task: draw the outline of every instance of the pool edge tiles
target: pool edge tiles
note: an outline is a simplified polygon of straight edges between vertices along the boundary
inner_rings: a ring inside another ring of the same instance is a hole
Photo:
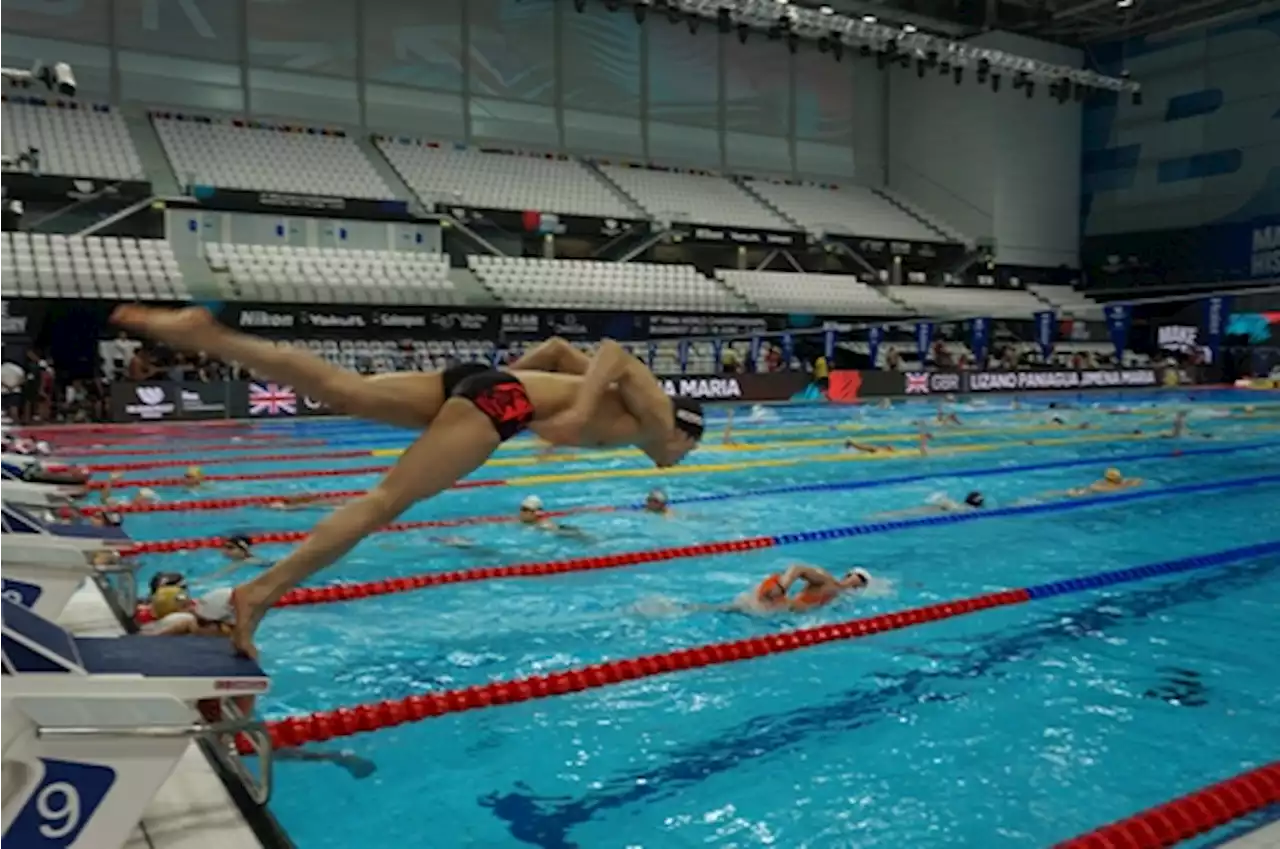
[[[135,826],[125,849],[259,849],[264,846],[194,740],[145,810],[141,821]],[[73,597],[57,621],[77,636],[119,637],[125,633],[95,583],[87,582]]]

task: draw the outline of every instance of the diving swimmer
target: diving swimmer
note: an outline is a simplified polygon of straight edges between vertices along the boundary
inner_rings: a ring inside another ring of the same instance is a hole
[[[602,342],[592,358],[557,337],[537,345],[506,370],[468,363],[439,372],[405,372],[366,376],[341,368],[303,349],[275,344],[219,325],[206,309],[194,307],[177,310],[129,305],[116,308],[112,321],[183,352],[200,353],[238,363],[265,378],[288,386],[341,412],[390,425],[420,429],[422,433],[376,486],[322,519],[305,542],[263,574],[235,589],[235,625],[232,641],[239,651],[254,656],[253,633],[271,605],[303,580],[337,561],[360,541],[417,502],[432,497],[483,465],[499,445],[526,429],[550,443],[594,447],[635,445],[659,467],[674,466],[696,447],[704,432],[702,405],[690,399],[670,399],[645,365],[612,340]]]

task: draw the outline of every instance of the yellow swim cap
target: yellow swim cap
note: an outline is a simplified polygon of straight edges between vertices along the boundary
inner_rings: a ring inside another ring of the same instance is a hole
[[[1120,483],[1123,479],[1121,472],[1116,468],[1110,468],[1105,471],[1104,478],[1105,480],[1111,483]]]
[[[185,611],[191,602],[185,588],[176,586],[165,586],[159,588],[151,597],[150,606],[156,619],[161,619],[173,613]]]
[[[186,470],[186,476],[191,477],[202,477],[203,473],[202,468],[198,465],[191,465]]]

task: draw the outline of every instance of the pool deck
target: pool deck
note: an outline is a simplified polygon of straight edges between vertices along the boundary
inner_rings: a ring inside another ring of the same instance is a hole
[[[1230,838],[1225,842],[1213,844],[1206,849],[1280,849],[1280,819],[1276,819],[1242,835],[1237,835]]]
[[[147,808],[142,821],[135,829],[124,849],[259,849],[262,845],[199,746],[193,743],[188,748],[170,776]],[[86,582],[69,603],[58,622],[78,636],[121,636],[124,631],[94,583]]]

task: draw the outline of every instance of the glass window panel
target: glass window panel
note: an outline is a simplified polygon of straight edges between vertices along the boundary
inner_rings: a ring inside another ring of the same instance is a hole
[[[715,128],[719,126],[718,97],[718,52],[724,39],[717,33],[713,22],[703,21],[697,33],[692,36],[684,25],[670,26],[661,17],[655,16],[647,25],[649,29],[649,116],[651,120]]]
[[[118,47],[144,52],[237,63],[241,60],[241,38],[242,28],[241,3],[230,0],[115,0],[115,28]]]
[[[555,104],[554,39],[554,4],[547,2],[522,2],[518,0],[467,0],[470,39],[469,52],[471,92],[475,95],[548,105]]]
[[[740,133],[726,133],[726,157],[729,170],[742,173],[788,176],[792,172],[789,145],[787,138],[781,138]]]
[[[855,168],[853,149],[846,145],[834,145],[798,140],[796,144],[796,170],[800,176],[811,178],[852,178]]]
[[[854,67],[859,64],[847,57],[841,62],[836,62],[831,54],[823,54],[811,43],[802,41],[796,59],[796,137],[822,142],[851,143],[854,135],[854,92],[853,77]]]
[[[631,118],[566,110],[564,114],[565,149],[580,155],[621,156],[636,160],[642,159],[644,154],[641,124],[638,118]]]
[[[719,141],[719,133],[713,129],[650,122],[649,127],[649,159],[656,164],[695,166],[716,170],[721,169]]]
[[[790,133],[789,118],[791,94],[791,55],[784,42],[766,40],[759,35],[742,44],[735,38],[725,38],[726,130],[737,130],[753,134],[785,137]]]
[[[461,95],[439,92],[433,92],[390,86],[370,84],[366,86],[366,119],[369,129],[391,135],[407,135],[431,141],[462,141],[465,137],[465,125]]]
[[[345,77],[356,77],[356,14],[354,0],[248,0],[248,49],[250,62],[254,67]]]
[[[121,95],[124,100],[133,100],[156,106],[191,107],[243,114],[245,107],[238,66],[165,56],[156,56],[122,49],[119,54]]]
[[[641,93],[640,67],[641,29],[626,10],[611,14],[601,3],[588,4],[585,14],[565,10],[561,53],[565,107],[586,112],[639,116]]]
[[[403,0],[363,0],[366,80],[372,82],[456,92],[461,92],[463,83],[461,40],[462,0],[433,0],[429,2],[407,2]]]
[[[63,0],[5,0],[3,11],[3,25],[6,31],[52,38],[60,40],[105,45],[110,43],[109,3],[103,2],[67,2]]]
[[[249,71],[250,109],[254,115],[260,117],[300,118],[329,125],[345,124],[354,125],[359,124],[359,107],[356,82],[330,78],[252,68]]]
[[[475,98],[470,101],[472,139],[477,144],[497,144],[523,149],[537,149],[554,150],[559,148],[559,136],[553,108],[530,104]]]

